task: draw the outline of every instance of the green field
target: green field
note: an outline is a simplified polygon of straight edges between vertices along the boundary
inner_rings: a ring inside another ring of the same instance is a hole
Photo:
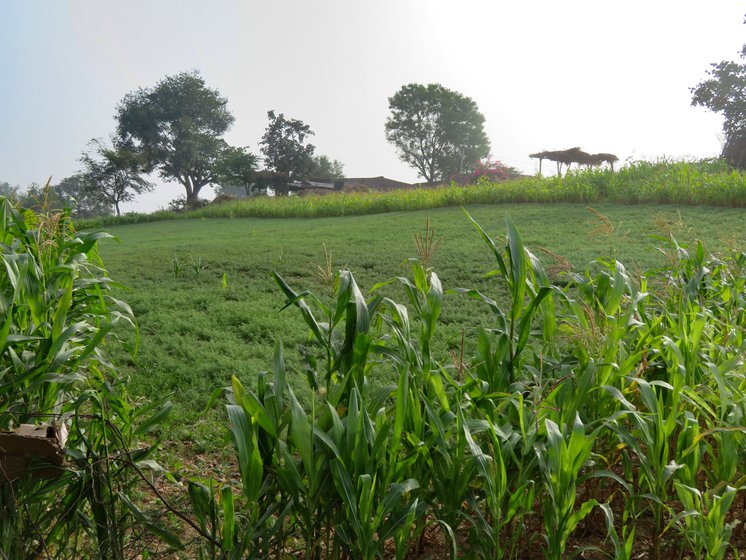
[[[335,267],[351,270],[364,293],[377,283],[406,273],[406,258],[416,256],[414,238],[429,220],[440,243],[431,264],[447,290],[462,287],[477,288],[499,298],[494,280],[483,278],[495,263],[461,208],[446,208],[421,211],[315,219],[229,219],[209,218],[168,221],[108,228],[120,242],[103,242],[99,251],[111,276],[123,285],[117,295],[132,306],[140,327],[141,343],[134,362],[120,345],[110,347],[116,365],[131,378],[130,391],[147,399],[171,399],[176,407],[170,421],[170,438],[200,444],[224,433],[223,407],[204,415],[203,410],[213,389],[227,385],[233,373],[252,387],[259,372],[271,368],[274,340],[284,340],[290,366],[298,365],[296,346],[306,340],[307,330],[294,309],[281,310],[285,299],[271,276],[275,270],[297,291],[308,289],[318,294],[326,293],[316,267],[324,263],[324,244],[331,253]],[[711,252],[729,247],[746,238],[746,213],[741,209],[599,204],[593,208],[608,220],[607,224],[581,203],[473,206],[467,209],[492,235],[504,235],[504,218],[509,215],[520,229],[524,242],[561,281],[562,263],[542,250],[567,258],[574,270],[581,270],[597,257],[612,256],[624,263],[631,272],[665,264],[665,259],[651,235],[673,234],[682,244],[700,238]],[[491,320],[486,307],[455,293],[446,293],[438,341],[448,352],[459,349],[462,328],[468,331]],[[402,290],[392,286],[386,290],[401,302]]]
[[[589,558],[737,558],[746,547],[742,519],[746,518],[746,372],[744,365],[746,322],[746,214],[741,208],[604,203],[476,204],[390,212],[367,206],[361,214],[323,217],[196,215],[113,227],[117,242],[100,232],[76,230],[67,214],[23,212],[3,200],[2,352],[4,428],[51,418],[46,437],[55,437],[59,417],[70,427],[62,473],[49,480],[23,476],[13,481],[5,510],[14,538],[2,540],[0,557],[37,557],[36,533],[73,558],[85,550],[128,549],[122,557],[380,559],[466,557],[562,560],[593,549]],[[292,198],[263,203],[276,210],[305,208]],[[341,195],[326,208],[347,208]],[[110,371],[106,354],[122,375]]]

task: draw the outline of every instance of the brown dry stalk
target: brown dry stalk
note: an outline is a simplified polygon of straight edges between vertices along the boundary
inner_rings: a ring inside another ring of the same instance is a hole
[[[550,273],[557,275],[561,273],[566,273],[571,272],[572,266],[569,260],[565,257],[559,254],[553,252],[545,248],[540,247],[539,250],[553,258],[555,260],[555,264],[548,269]]]
[[[596,226],[591,232],[591,234],[598,234],[613,235],[616,233],[616,229],[610,219],[592,207],[589,207],[586,209],[596,216],[601,223]]]

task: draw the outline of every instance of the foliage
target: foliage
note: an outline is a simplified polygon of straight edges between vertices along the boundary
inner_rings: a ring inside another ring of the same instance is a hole
[[[45,185],[32,184],[23,192],[12,193],[7,199],[23,207],[39,212],[53,211],[58,213],[67,209],[75,219],[100,219],[111,215],[111,205],[101,200],[99,196],[92,194],[87,177],[79,173],[63,179],[56,185],[51,185],[51,180]]]
[[[276,312],[282,304],[272,285],[271,272],[276,271],[290,282],[300,283],[319,294],[327,294],[327,285],[316,278],[316,264],[324,262],[323,243],[340,263],[356,271],[355,277],[364,292],[383,278],[402,275],[401,256],[410,253],[413,234],[428,217],[441,242],[429,266],[435,266],[446,289],[461,286],[481,288],[488,282],[480,277],[490,262],[456,207],[387,214],[383,229],[380,215],[306,219],[178,219],[110,229],[122,243],[107,243],[100,249],[111,275],[129,288],[117,292],[132,305],[144,334],[135,362],[126,352],[116,352],[115,361],[130,376],[130,391],[139,396],[169,395],[175,406],[167,429],[173,439],[209,449],[219,446],[214,416],[200,413],[215,384],[228,384],[233,373],[247,386],[254,386],[255,375],[271,361],[274,339],[282,334],[290,367],[288,377],[302,402],[307,402],[296,347],[305,339],[302,325],[294,323],[292,314]],[[633,270],[665,266],[667,260],[651,247],[649,232],[673,231],[684,243],[696,236],[717,251],[746,238],[746,216],[741,210],[700,207],[653,207],[641,205],[593,205],[614,225],[615,233],[598,233],[600,222],[583,204],[469,206],[470,213],[482,223],[496,223],[508,212],[517,222],[533,224],[523,233],[525,242],[565,258],[565,270],[580,270],[598,254],[611,254],[629,264]],[[490,311],[474,300],[447,300],[437,334],[437,351],[443,355],[459,350],[462,326],[467,332],[490,324]],[[190,273],[189,255],[206,267],[198,277]],[[175,254],[181,259],[181,276],[175,280],[172,261]],[[550,263],[553,276],[563,280],[560,260]],[[220,289],[224,272],[228,278],[227,290]],[[728,232],[723,232],[721,223],[728,223]]]
[[[135,536],[142,531],[153,531],[173,546],[179,542],[134,501],[138,481],[145,480],[142,469],[147,469],[149,448],[134,446],[135,437],[151,430],[169,412],[169,402],[162,406],[135,407],[129,398],[123,382],[109,366],[101,347],[119,325],[134,326],[131,308],[111,296],[111,282],[97,257],[96,243],[109,235],[102,233],[77,234],[67,213],[18,211],[5,199],[0,201],[1,249],[4,272],[0,277],[0,311],[4,316],[0,333],[0,367],[3,381],[0,390],[0,428],[9,430],[22,424],[48,423],[58,434],[70,429],[64,451],[66,462],[53,478],[35,478],[36,469],[49,465],[31,463],[30,469],[18,479],[0,481],[0,557],[17,559],[90,557],[120,559],[145,551],[148,545]]]
[[[169,215],[183,213],[190,209],[187,203],[187,199],[183,195],[169,201],[167,208],[163,213]],[[207,206],[208,201],[204,199],[195,199],[191,204],[191,209],[198,209]]]
[[[0,196],[15,202],[19,197],[20,193],[20,189],[17,185],[14,186],[7,182],[0,182]]]
[[[711,69],[707,71],[710,77],[691,89],[692,97],[692,105],[700,105],[723,115],[723,131],[725,135],[725,143],[723,148],[722,157],[726,159],[731,166],[737,169],[746,170],[746,44],[739,55],[744,62],[724,61],[712,64]]]
[[[564,177],[534,177],[494,183],[482,179],[475,185],[400,190],[383,193],[335,193],[316,197],[266,198],[238,201],[215,207],[209,207],[192,215],[196,217],[312,217],[358,215],[476,204],[541,203],[545,204],[563,202],[593,204],[599,203],[708,205],[727,207],[743,207],[746,203],[746,174],[728,170],[719,162],[638,162],[618,171],[607,169],[576,170]]]
[[[165,181],[177,181],[185,188],[188,207],[196,204],[201,189],[206,185],[216,182],[216,167],[227,145],[221,138],[235,120],[227,108],[227,100],[216,91],[207,87],[203,78],[196,72],[183,72],[165,78],[149,89],[139,89],[126,95],[117,107],[117,134],[122,144],[135,150],[144,160],[146,170],[157,169]]]
[[[417,170],[427,182],[447,179],[458,173],[471,171],[475,163],[489,154],[489,142],[484,131],[484,117],[473,100],[457,92],[448,89],[439,84],[407,84],[388,100],[391,113],[386,122],[386,138],[398,149],[400,159]]]
[[[267,170],[286,175],[289,181],[305,178],[315,168],[314,156],[315,146],[306,142],[308,138],[314,134],[308,125],[297,119],[286,119],[283,113],[276,114],[273,110],[267,112],[269,123],[260,142],[260,150],[264,157],[264,163]]]
[[[320,155],[313,158],[313,167],[308,173],[308,177],[314,179],[340,179],[344,177],[344,165],[338,160],[331,160],[327,155]]]
[[[40,212],[52,211],[59,212],[65,210],[69,211],[71,216],[77,219],[101,219],[112,215],[111,206],[90,192],[88,180],[84,175],[79,173],[63,179],[56,185],[51,185],[51,179],[43,186],[34,183],[28,186],[26,190],[22,191],[16,187],[10,190],[5,198],[18,206]]]
[[[65,201],[51,184],[51,177],[44,186],[34,183],[30,184],[22,194],[17,202],[20,207],[29,209],[40,213],[46,209],[52,211],[61,212],[66,206]],[[10,201],[14,201],[11,197]]]
[[[52,187],[56,195],[58,196],[63,207],[71,210],[71,216],[75,219],[83,219],[88,218],[103,217],[112,215],[111,204],[91,189],[90,178],[85,174],[79,173],[63,179],[57,184]]]
[[[256,173],[258,162],[257,156],[249,152],[247,148],[239,147],[229,147],[224,150],[221,158],[216,167],[217,179],[223,186],[228,185],[236,187],[242,187],[246,196],[252,195],[252,186],[256,180]]]
[[[92,140],[91,145],[91,150],[83,154],[81,159],[84,169],[81,179],[84,183],[83,191],[88,198],[98,201],[99,205],[108,206],[110,214],[110,206],[114,206],[117,216],[121,215],[120,204],[134,199],[135,195],[153,190],[153,185],[142,177],[140,173],[143,166],[142,157],[128,146],[120,143],[114,138],[110,147],[100,140]],[[80,217],[90,217],[84,215]]]

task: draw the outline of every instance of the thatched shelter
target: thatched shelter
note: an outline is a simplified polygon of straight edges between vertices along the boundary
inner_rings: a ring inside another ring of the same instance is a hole
[[[572,163],[577,163],[578,165],[597,166],[605,163],[609,163],[613,171],[614,162],[618,161],[618,157],[612,154],[604,153],[590,154],[584,151],[579,147],[574,147],[566,150],[550,151],[545,151],[529,154],[529,157],[539,159],[539,173],[541,173],[543,159],[557,162],[557,174],[561,174],[563,164],[567,165],[568,172]]]

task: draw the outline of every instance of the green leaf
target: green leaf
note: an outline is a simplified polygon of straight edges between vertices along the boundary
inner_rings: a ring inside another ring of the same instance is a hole
[[[142,435],[148,433],[158,425],[164,421],[173,409],[173,405],[171,401],[166,401],[155,413],[140,424],[134,432],[135,435]]]
[[[595,499],[591,499],[582,503],[579,509],[571,514],[568,519],[564,534],[564,539],[565,541],[576,528],[579,523],[587,516],[598,503]]]
[[[519,323],[518,332],[519,336],[514,351],[514,356],[518,356],[525,346],[530,335],[533,316],[543,301],[551,292],[551,288],[547,287],[541,287],[524,312]]]
[[[288,386],[288,392],[290,397],[291,411],[291,434],[293,443],[299,453],[305,469],[309,474],[313,472],[314,465],[313,458],[313,440],[311,430],[309,426],[306,414],[297,399],[292,389]]]
[[[508,277],[508,271],[504,260],[499,249],[489,235],[485,231],[472,217],[462,206],[462,209],[472,224],[477,230],[495,257],[501,273],[504,277]]]
[[[248,391],[241,395],[240,404],[251,418],[252,418],[266,431],[274,438],[276,437],[276,429],[271,419],[264,408],[262,404],[252,392]]]
[[[244,493],[249,500],[254,502],[258,500],[263,480],[263,462],[258,447],[256,431],[242,407],[235,405],[227,405],[228,416],[231,422],[231,434],[238,453],[238,461],[243,483]]]
[[[223,509],[223,523],[222,546],[224,551],[228,551],[233,550],[234,546],[235,524],[235,516],[233,494],[231,488],[228,486],[224,486],[221,490],[221,501]]]
[[[133,514],[136,519],[145,525],[165,543],[174,549],[181,550],[183,545],[177,535],[156,521],[152,519],[147,515],[124,494],[119,491],[118,497]]]
[[[528,265],[524,248],[523,243],[517,229],[508,215],[506,218],[507,238],[510,258],[512,302],[511,319],[514,321],[518,320],[524,305],[524,298],[526,287],[526,281],[528,270]]]

